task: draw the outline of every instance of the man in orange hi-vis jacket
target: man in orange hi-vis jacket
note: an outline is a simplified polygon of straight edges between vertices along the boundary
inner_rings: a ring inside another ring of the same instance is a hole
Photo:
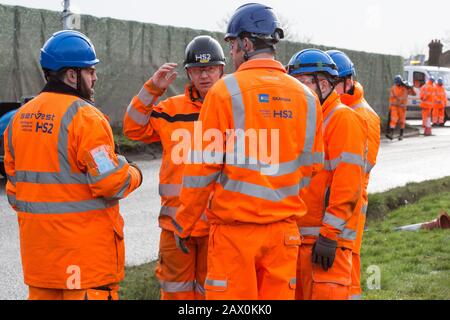
[[[435,84],[435,79],[432,75],[425,85],[421,87],[420,94],[421,103],[420,106],[422,109],[422,115],[423,125],[422,123],[423,128],[427,129],[431,125],[431,121],[432,111],[435,99],[436,92],[434,82]],[[426,129],[425,134],[425,135],[429,135],[432,133],[428,133]]]
[[[345,53],[337,50],[331,50],[327,52],[336,64],[338,71],[338,83],[336,86],[336,91],[340,96],[342,103],[348,106],[365,119],[368,125],[368,149],[364,185],[360,206],[360,212],[357,230],[357,234],[352,256],[352,285],[350,295],[351,300],[360,300],[362,292],[360,283],[361,267],[361,259],[360,254],[365,224],[368,205],[368,193],[367,189],[369,184],[370,173],[375,166],[378,154],[380,143],[380,119],[376,112],[372,109],[364,97],[364,90],[361,84],[353,79],[356,75],[356,71],[353,63]]]
[[[123,220],[120,214],[118,201],[140,186],[142,179],[141,171],[122,156],[116,155],[112,130],[106,118],[93,104],[94,85],[97,80],[95,66],[98,62],[93,45],[85,35],[75,31],[61,31],[53,35],[45,44],[41,51],[41,65],[48,83],[39,95],[21,108],[14,117],[5,132],[5,166],[8,180],[6,189],[9,202],[18,214],[23,272],[25,281],[29,288],[29,300],[118,299],[118,284],[124,277],[124,245]]]
[[[395,129],[398,123],[400,123],[400,131],[399,140],[403,140],[403,136],[406,125],[406,111],[408,99],[408,95],[411,91],[404,84],[402,77],[398,74],[394,79],[394,84],[390,91],[390,121],[388,129],[387,127],[386,137],[392,140]]]
[[[207,215],[211,225],[208,254],[208,270],[205,288],[207,299],[294,299],[296,284],[296,264],[300,237],[295,220],[306,213],[306,206],[299,195],[303,188],[308,185],[316,162],[319,166],[323,161],[323,147],[321,135],[322,116],[318,99],[309,89],[287,75],[283,65],[274,59],[275,44],[284,36],[279,21],[271,8],[260,4],[247,4],[238,8],[230,20],[225,38],[231,45],[231,55],[236,72],[218,81],[208,94],[200,114],[199,123],[202,127],[203,139],[192,151],[198,160],[185,166],[181,196],[181,205],[174,221],[180,247],[186,253],[185,244],[202,212],[208,207]]]
[[[342,299],[346,300],[350,298],[352,263],[352,252],[356,240],[360,211],[358,207],[364,186],[367,145],[367,124],[364,119],[351,109],[341,103],[338,93],[334,89],[338,75],[336,64],[328,54],[318,49],[306,49],[297,53],[291,58],[288,68],[289,74],[308,86],[317,93],[322,104],[323,118],[323,135],[325,155],[325,168],[314,176],[305,195],[305,200],[308,210],[307,214],[299,219],[298,223],[303,240],[299,253],[297,299],[316,300]]]
[[[190,136],[194,136],[194,123],[198,118],[202,106],[203,100],[211,86],[223,76],[225,61],[224,53],[219,43],[209,36],[198,36],[187,45],[184,65],[191,83],[187,85],[184,94],[170,98],[156,105],[157,100],[174,80],[177,75],[174,71],[177,64],[169,63],[162,66],[144,86],[138,95],[134,97],[126,113],[124,120],[124,133],[131,139],[150,143],[160,140],[163,148],[163,164],[160,171],[160,183],[159,190],[162,202],[162,207],[160,212],[159,223],[162,230],[160,238],[160,257],[156,272],[161,288],[161,300],[191,300],[204,298],[204,283],[206,276],[206,271],[209,225],[204,214],[195,227],[191,239],[185,244],[189,247],[190,253],[182,256],[177,248],[174,236],[174,228],[172,221],[179,206],[179,194],[181,190],[184,165],[182,161],[177,161],[174,155],[179,153],[175,138],[186,133]]]
[[[444,82],[442,78],[439,78],[437,82],[437,86],[435,88],[435,97],[433,109],[433,124],[437,126],[444,126],[445,114],[445,108],[447,104],[447,96],[446,91],[444,86]]]

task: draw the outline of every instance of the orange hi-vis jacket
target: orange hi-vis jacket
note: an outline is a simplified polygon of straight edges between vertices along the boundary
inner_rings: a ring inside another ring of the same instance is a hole
[[[447,104],[447,95],[445,89],[445,88],[446,87],[437,85],[435,88],[435,96],[434,107],[437,108],[445,108]]]
[[[370,172],[375,167],[380,145],[380,127],[381,125],[379,116],[370,106],[364,98],[364,88],[357,82],[355,82],[355,87],[353,95],[348,94],[344,94],[340,96],[342,103],[350,107],[364,119],[366,120],[368,127],[368,149],[363,192],[362,193],[361,214],[364,222],[360,226],[360,228],[356,243],[353,251],[359,254],[362,240],[362,235],[364,228],[365,216],[367,212],[368,197],[368,193],[367,189],[369,184],[370,176]]]
[[[211,88],[207,96],[199,118],[206,137],[204,142],[193,152],[199,158],[204,158],[185,167],[181,197],[182,204],[176,216],[177,233],[182,237],[189,236],[195,223],[208,203],[209,194],[214,191],[207,214],[211,224],[267,224],[291,219],[295,220],[306,213],[306,205],[298,194],[309,184],[315,165],[321,166],[323,162],[322,117],[320,105],[316,95],[294,78],[287,75],[285,70],[279,62],[271,59],[257,59],[244,62],[235,73],[220,80]],[[218,142],[212,147],[211,140]]]
[[[395,85],[391,87],[390,96],[390,106],[393,107],[406,107],[408,102],[408,90],[405,86],[399,85]]]
[[[433,107],[436,92],[434,84],[430,81],[429,80],[426,84],[421,87],[420,94],[421,103],[420,106],[423,109],[432,109]]]
[[[8,200],[18,214],[23,272],[26,285],[34,287],[56,289],[85,289],[117,283],[124,278],[124,262],[123,219],[119,212],[118,200],[124,198],[141,184],[142,178],[139,170],[129,165],[125,158],[115,154],[113,133],[105,116],[91,104],[71,94],[45,90],[19,110],[5,132],[5,168],[8,176],[7,189]]]
[[[334,90],[322,106],[324,122],[323,127],[323,136],[325,152],[325,168],[314,176],[305,196],[305,201],[308,208],[308,213],[298,220],[298,224],[305,243],[314,243],[319,234],[333,240],[337,240],[339,246],[353,249],[357,234],[357,226],[360,212],[357,210],[364,186],[367,145],[367,124],[363,118],[350,108],[342,104],[338,94]]]
[[[190,86],[186,86],[185,94],[172,97],[157,104],[156,100],[165,92],[157,88],[150,79],[143,87],[137,96],[133,98],[125,114],[123,128],[125,134],[129,139],[150,143],[160,140],[163,148],[162,165],[160,171],[160,180],[159,191],[161,198],[161,208],[159,220],[160,227],[166,230],[175,231],[172,221],[180,204],[179,197],[182,185],[184,162],[173,162],[172,154],[177,147],[180,137],[171,138],[175,131],[183,131],[194,138],[194,122],[198,119],[202,104],[196,91]],[[207,236],[209,231],[209,224],[204,214],[196,225],[192,236]]]

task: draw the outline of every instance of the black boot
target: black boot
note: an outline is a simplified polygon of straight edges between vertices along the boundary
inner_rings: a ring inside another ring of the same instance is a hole
[[[389,126],[387,129],[386,135],[385,135],[388,139],[393,140],[393,128],[392,130]]]
[[[402,141],[403,139],[404,129],[400,129],[400,134],[398,139],[400,140],[398,141]]]

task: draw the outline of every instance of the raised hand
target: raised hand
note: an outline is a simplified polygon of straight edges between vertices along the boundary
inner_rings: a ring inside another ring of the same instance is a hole
[[[153,84],[159,88],[164,90],[168,88],[176,78],[178,74],[175,70],[178,64],[174,63],[166,63],[160,67],[154,74],[152,77]]]

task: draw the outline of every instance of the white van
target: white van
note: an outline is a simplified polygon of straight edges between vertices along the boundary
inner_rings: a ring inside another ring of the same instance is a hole
[[[444,85],[447,95],[447,105],[445,109],[445,121],[450,119],[450,68],[437,67],[429,66],[404,66],[404,79],[413,85],[417,96],[408,96],[407,119],[420,119],[422,118],[420,106],[421,101],[420,98],[420,89],[428,80],[432,75],[436,80],[441,77],[444,81]]]

